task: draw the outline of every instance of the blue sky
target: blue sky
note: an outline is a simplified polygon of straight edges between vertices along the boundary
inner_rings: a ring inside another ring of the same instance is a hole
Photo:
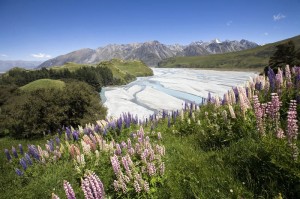
[[[135,0],[81,0],[0,0],[0,60],[44,60],[82,48],[95,48],[112,43],[118,44],[156,40],[168,44],[188,44],[193,41],[207,41],[217,38],[221,40],[236,40],[245,39],[262,44],[273,42],[295,36],[300,34],[300,0],[211,0],[207,1],[195,0],[187,0],[181,1],[177,0]]]

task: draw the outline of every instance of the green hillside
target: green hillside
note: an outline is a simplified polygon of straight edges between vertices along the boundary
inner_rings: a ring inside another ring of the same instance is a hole
[[[19,88],[24,91],[31,91],[45,88],[52,89],[50,88],[57,89],[63,89],[65,87],[65,83],[64,82],[59,80],[44,79],[41,79],[34,81],[25,85]]]
[[[112,71],[114,78],[118,80],[116,81],[120,84],[125,84],[130,82],[131,81],[135,80],[136,77],[146,76],[150,76],[153,75],[153,71],[146,65],[142,62],[138,60],[126,60],[128,61],[117,59],[113,59],[109,61],[103,61],[98,64],[79,64],[71,62],[69,62],[61,66],[57,66],[51,67],[51,69],[58,70],[68,69],[68,70],[72,72],[75,71],[80,68],[85,66],[92,67],[100,66],[103,67],[108,67]]]
[[[159,63],[158,67],[166,67],[199,68],[213,68],[220,69],[218,68],[229,69],[251,69],[260,70],[267,66],[270,57],[276,50],[275,46],[279,44],[284,43],[290,40],[294,41],[296,48],[300,48],[300,35],[295,37],[281,41],[269,44],[248,50],[230,53],[210,55],[203,56],[181,57],[176,57],[163,60]]]

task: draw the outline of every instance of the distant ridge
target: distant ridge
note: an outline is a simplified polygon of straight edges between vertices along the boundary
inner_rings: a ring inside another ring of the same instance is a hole
[[[39,68],[44,67],[59,66],[64,64],[67,62],[72,62],[82,64],[89,63],[96,63],[102,61],[110,60],[116,58],[118,59],[129,60],[137,59],[142,61],[149,66],[156,66],[161,60],[172,57],[181,56],[190,56],[203,55],[216,54],[239,51],[248,49],[253,48],[259,46],[256,43],[245,40],[236,41],[236,40],[231,41],[227,40],[222,42],[216,39],[209,42],[205,42],[201,41],[193,42],[188,45],[182,45],[178,44],[170,45],[163,44],[156,40],[142,43],[120,44],[110,44],[104,47],[100,47],[96,49],[92,49],[86,48],[74,51],[67,54],[56,57],[48,60],[39,65]]]
[[[294,37],[273,43],[272,43],[242,51],[237,52],[233,52],[222,54],[213,54],[202,56],[198,56],[186,57],[182,56],[174,57],[163,60],[159,62],[158,67],[167,67],[198,68],[212,68],[219,69],[217,68],[224,69],[251,69],[260,70],[267,66],[269,61],[270,56],[272,56],[276,49],[276,45],[287,42],[287,41],[291,40],[295,43],[296,49],[300,49],[300,35]]]
[[[14,67],[19,67],[28,69],[32,69],[35,68],[43,62],[41,61],[31,61],[15,60],[0,60],[0,72],[5,72],[10,69]]]

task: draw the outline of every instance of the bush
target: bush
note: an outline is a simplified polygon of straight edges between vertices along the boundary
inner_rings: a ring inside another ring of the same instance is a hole
[[[11,99],[9,103],[2,107],[2,111],[0,114],[4,120],[0,129],[2,133],[9,131],[13,137],[39,137],[47,133],[54,132],[63,126],[72,126],[83,125],[89,122],[93,122],[99,119],[103,119],[106,114],[106,109],[101,105],[99,94],[93,90],[90,86],[82,82],[71,82],[66,84],[66,86],[63,90],[57,89],[42,89],[26,92],[18,92],[18,94]]]

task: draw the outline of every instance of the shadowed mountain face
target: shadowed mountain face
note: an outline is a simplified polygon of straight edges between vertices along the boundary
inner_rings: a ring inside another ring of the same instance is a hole
[[[158,62],[166,58],[178,56],[196,56],[201,55],[216,54],[239,51],[248,49],[253,48],[258,46],[258,44],[245,40],[237,41],[228,41],[221,42],[217,39],[209,42],[194,42],[186,46],[177,44],[173,45],[166,45],[161,43],[157,41],[153,41],[141,43],[121,44],[110,44],[104,47],[101,47],[94,50],[86,48],[82,49],[63,55],[54,58],[46,61],[39,66],[39,68],[43,67],[47,67],[63,65],[67,62],[84,63],[96,63],[101,61],[108,60],[115,58],[127,60],[136,59],[141,60],[149,66],[157,66]]]

